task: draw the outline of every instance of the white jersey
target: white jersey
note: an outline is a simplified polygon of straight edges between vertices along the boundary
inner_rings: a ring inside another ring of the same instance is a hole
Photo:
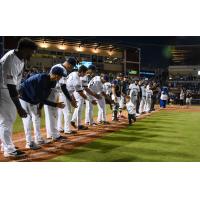
[[[15,50],[11,50],[5,54],[0,60],[0,88],[7,88],[7,84],[17,85],[15,86],[18,88],[21,82],[23,73],[24,64],[24,60],[20,60],[16,55],[14,51]]]
[[[98,94],[101,94],[99,93],[103,92],[103,84],[102,84],[100,76],[96,76],[94,77],[90,80],[90,81],[88,85],[88,88],[92,91]]]
[[[139,86],[137,85],[134,84],[136,83],[133,83],[129,85],[130,92],[130,96],[138,96],[139,90]]]
[[[136,108],[132,102],[130,101],[126,103],[126,107],[128,112],[128,114],[136,114]]]
[[[77,71],[70,73],[67,78],[66,83],[67,89],[71,95],[72,94],[76,91],[76,92],[81,91],[83,90],[81,80],[81,76],[80,78]]]
[[[81,83],[81,85],[84,89],[84,87],[88,87],[88,76],[86,74],[84,77],[80,77]]]
[[[141,87],[142,97],[146,97],[146,87],[142,86]]]
[[[146,97],[147,99],[151,99],[152,95],[153,95],[153,91],[150,89],[146,89]]]
[[[104,91],[107,95],[111,95],[112,91],[112,86],[110,82],[107,82],[103,84]]]

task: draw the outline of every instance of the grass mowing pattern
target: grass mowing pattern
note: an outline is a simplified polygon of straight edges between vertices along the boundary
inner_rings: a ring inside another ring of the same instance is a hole
[[[107,135],[100,139],[98,139],[91,143],[80,147],[65,155],[60,156],[51,160],[52,161],[106,161],[104,162],[111,161],[145,161],[149,162],[154,161],[170,161],[174,162],[179,161],[200,161],[200,112],[183,112],[171,111],[169,112],[161,111],[150,116],[125,129]]]

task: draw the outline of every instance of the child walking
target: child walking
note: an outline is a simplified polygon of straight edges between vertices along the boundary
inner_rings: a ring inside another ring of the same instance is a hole
[[[132,103],[131,98],[130,96],[126,96],[126,108],[128,112],[128,116],[129,124],[130,126],[132,123],[132,119],[135,123],[136,119],[136,108],[134,104]]]

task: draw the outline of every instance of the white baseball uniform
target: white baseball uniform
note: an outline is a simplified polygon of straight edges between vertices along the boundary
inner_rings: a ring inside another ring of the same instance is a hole
[[[72,72],[69,76],[68,80],[67,81],[67,88],[70,94],[74,93],[73,94],[77,102],[77,108],[74,109],[74,114],[73,112],[72,120],[70,121],[77,122],[77,126],[80,126],[81,124],[82,115],[82,111],[84,103],[84,101],[83,97],[80,96],[79,91],[83,91],[83,87],[82,86],[87,83],[87,76],[81,77],[78,76],[78,72]]]
[[[56,138],[60,137],[60,134],[57,127],[58,121],[58,109],[57,107],[53,107],[48,105],[44,105],[45,118],[46,130],[47,134],[47,138]],[[53,87],[52,90],[48,98],[48,100],[54,102],[58,102],[59,100],[59,95],[61,91],[60,85],[59,81],[54,89]],[[51,68],[50,73],[54,67],[61,67],[66,75],[67,73],[67,71],[62,64],[56,64]]]
[[[139,111],[140,114],[146,110],[144,110],[146,103],[146,87],[145,86],[141,86],[142,96],[142,98],[140,102]]]
[[[22,118],[23,125],[26,138],[26,143],[29,144],[33,141],[32,136],[31,125],[33,122],[33,127],[34,131],[35,141],[36,143],[42,140],[42,138],[40,130],[40,117],[38,113],[38,109],[39,103],[38,105],[34,105],[27,102],[21,99],[20,98],[20,102],[23,108],[26,112],[27,113],[27,117],[26,118]]]
[[[103,96],[102,99],[97,99],[88,94],[87,93],[88,99],[95,100],[97,101],[98,111],[98,115],[97,122],[106,121],[105,104],[105,99]],[[101,94],[103,91],[103,84],[102,84],[100,76],[96,76],[92,78],[89,83],[88,86],[89,89],[97,94]],[[86,101],[86,122],[90,122],[88,123],[91,124],[94,122],[93,119],[93,104],[90,102]]]
[[[8,87],[7,89],[7,84],[17,85],[15,86],[18,88],[21,82],[23,69],[24,67],[24,61],[19,59],[16,55],[14,51],[15,50],[11,50],[5,54],[0,60],[0,135],[1,141],[3,145],[3,149],[5,153],[11,153],[15,151],[16,151],[15,147],[12,141],[12,130],[14,122],[16,118],[17,111],[15,106],[9,94]]]
[[[146,91],[146,101],[145,112],[149,112],[151,108],[151,106],[153,91],[152,90],[147,88]]]
[[[105,93],[106,93],[106,95],[110,96],[112,92],[112,86],[110,82],[107,82],[103,84]]]
[[[134,83],[133,83],[129,85],[130,93],[131,100],[135,107],[137,106],[137,101],[139,90],[139,86]]]

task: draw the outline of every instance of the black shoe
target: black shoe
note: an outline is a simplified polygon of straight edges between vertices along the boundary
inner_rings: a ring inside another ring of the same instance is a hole
[[[78,130],[87,130],[88,128],[88,127],[81,125],[79,125],[78,128]]]
[[[75,128],[77,128],[75,122],[71,121],[71,125]]]
[[[19,150],[16,150],[16,151],[9,153],[4,152],[4,157],[21,157],[27,155],[25,153]]]
[[[66,137],[60,135],[58,138],[53,138],[52,140],[56,142],[66,142],[67,141]]]

